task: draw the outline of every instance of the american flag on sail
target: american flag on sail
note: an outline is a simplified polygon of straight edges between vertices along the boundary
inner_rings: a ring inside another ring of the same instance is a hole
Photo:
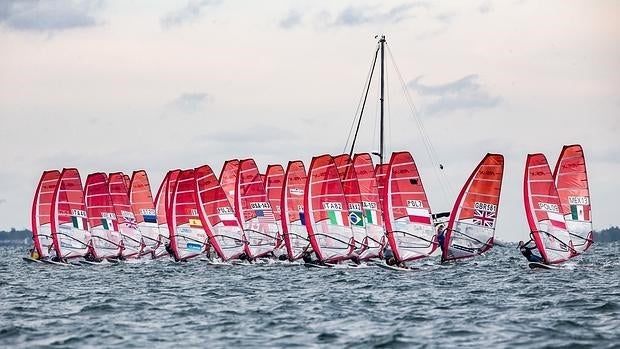
[[[482,210],[475,209],[477,210],[474,210],[473,223],[477,225],[480,225],[486,227],[493,228],[494,226],[495,221],[496,217],[496,213]]]
[[[275,223],[275,218],[273,213],[272,210],[255,210],[255,213],[260,223]]]

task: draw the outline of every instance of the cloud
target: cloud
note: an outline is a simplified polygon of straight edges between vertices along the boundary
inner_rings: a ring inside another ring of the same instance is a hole
[[[212,101],[212,97],[208,94],[203,92],[197,92],[193,93],[183,93],[165,106],[166,114],[172,113],[193,114],[199,111],[208,103]]]
[[[425,107],[425,111],[429,114],[433,114],[441,112],[449,112],[462,109],[491,108],[497,106],[501,101],[501,97],[490,95],[482,86],[478,81],[478,75],[472,74],[455,81],[449,83],[437,85],[425,85],[420,82],[421,76],[409,82],[408,87],[420,94],[424,96],[430,96],[433,101]]]
[[[48,1],[26,0],[5,0],[0,5],[0,24],[11,29],[21,31],[57,31],[95,26],[99,24],[95,15],[102,7],[103,2],[100,0],[64,0]]]
[[[301,24],[302,17],[303,17],[301,13],[295,10],[291,10],[287,15],[287,16],[280,21],[279,26],[284,29],[291,29]]]
[[[488,1],[484,1],[478,8],[478,11],[483,14],[486,14],[492,11],[493,11],[493,6],[491,2],[492,1],[486,0]]]
[[[379,11],[376,7],[348,7],[338,14],[332,25],[337,26],[357,26],[372,23],[396,23],[406,19],[412,17],[410,10],[415,7],[426,7],[429,5],[423,2],[416,3],[403,4],[392,8],[384,12]]]
[[[196,20],[201,16],[203,11],[205,7],[210,6],[214,6],[220,3],[216,0],[192,0],[187,2],[186,6],[170,13],[162,17],[160,20],[162,27],[167,28],[182,25],[183,23],[192,22]]]

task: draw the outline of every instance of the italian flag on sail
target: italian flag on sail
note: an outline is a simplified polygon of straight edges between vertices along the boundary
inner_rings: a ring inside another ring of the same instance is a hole
[[[558,228],[563,229],[567,229],[565,221],[563,215],[553,212],[547,212],[551,225]]]
[[[115,221],[109,218],[101,218],[103,229],[113,231],[114,229],[114,231],[118,230],[115,226],[114,222]]]
[[[342,211],[334,210],[328,210],[328,216],[331,224],[333,225],[344,226],[345,219],[343,215],[347,214]]]
[[[81,230],[87,230],[87,218],[83,217],[75,216],[71,216],[72,220],[72,223],[73,227],[74,227]]]
[[[588,221],[590,220],[588,208],[587,206],[579,205],[570,205],[571,215],[570,219],[575,220],[584,221]]]
[[[366,223],[369,224],[376,224],[378,223],[377,216],[377,211],[375,210],[370,209],[366,209],[365,212]]]

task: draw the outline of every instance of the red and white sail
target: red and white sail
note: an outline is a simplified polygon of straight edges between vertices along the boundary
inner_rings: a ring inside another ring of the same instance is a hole
[[[225,261],[239,257],[245,250],[245,238],[243,230],[228,199],[217,178],[212,170],[207,164],[194,170],[195,182],[197,188],[199,213],[205,229],[209,237],[210,244],[214,249],[220,258]]]
[[[131,206],[144,243],[144,247],[143,254],[152,253],[158,248],[161,242],[158,222],[157,219],[157,214],[154,203],[148,176],[145,170],[138,170],[133,172],[129,185],[129,197]]]
[[[385,197],[385,193],[384,190],[387,173],[389,165],[389,163],[387,164],[377,164],[375,167],[375,175],[377,183],[377,188],[379,195],[380,205],[382,211],[383,209],[383,198]],[[385,215],[384,217],[383,216],[385,222]]]
[[[219,182],[227,197],[233,209],[237,209],[235,206],[235,194],[239,163],[239,159],[232,159],[225,162],[220,173]]]
[[[526,216],[533,238],[540,253],[545,262],[551,264],[560,263],[570,258],[574,251],[563,213],[560,198],[549,166],[546,157],[542,154],[528,154],[526,162],[524,177],[524,200]]]
[[[387,243],[387,239],[385,232],[383,218],[383,212],[380,203],[378,184],[373,166],[371,155],[367,153],[356,154],[353,158],[353,166],[359,187],[364,220],[364,224],[366,232],[366,236],[362,243],[362,249],[358,252],[360,259],[365,260],[378,257],[381,255],[383,249]]]
[[[358,180],[350,158],[348,154],[344,154],[334,157],[334,162],[337,168],[347,203],[348,215],[356,246],[356,252],[363,249],[363,242],[367,239],[362,207],[362,202]]]
[[[477,256],[488,250],[493,246],[504,168],[504,159],[502,155],[488,153],[470,175],[460,191],[450,215],[445,236],[442,260],[446,261]]]
[[[168,222],[170,235],[170,247],[174,254],[176,260],[186,260],[199,255],[206,250],[208,238],[199,215],[199,210],[197,198],[194,170],[189,169],[180,171],[174,187],[171,203],[170,218]]]
[[[263,180],[268,200],[271,205],[276,223],[278,228],[279,236],[279,242],[278,249],[283,244],[282,233],[282,210],[281,205],[284,175],[284,170],[282,166],[278,164],[273,165],[268,165],[265,176]]]
[[[67,168],[62,171],[53,195],[51,213],[51,231],[54,247],[56,254],[59,258],[69,258],[82,257],[88,252],[91,238],[88,228],[88,221],[81,179],[78,170],[74,168]]]
[[[143,240],[134,214],[129,200],[128,189],[125,184],[124,175],[119,172],[109,174],[109,186],[110,194],[114,207],[114,211],[117,218],[122,239],[123,246],[122,257],[127,258],[136,258],[141,255],[143,248]]]
[[[355,247],[355,243],[348,215],[347,203],[336,165],[330,155],[313,157],[309,170],[305,189],[304,210],[307,214],[306,223],[312,247],[319,260],[323,262],[334,262],[350,258]]]
[[[160,243],[152,255],[154,259],[163,256],[168,255],[168,251],[166,251],[166,247],[170,242],[168,223],[170,214],[172,195],[180,170],[177,169],[168,171],[161,183],[154,201],[156,210],[159,233],[159,239]]]
[[[385,195],[383,203],[386,231],[389,243],[396,259],[403,262],[422,258],[431,254],[436,248],[434,227],[431,220],[431,211],[422,181],[416,165],[412,156],[409,152],[394,152],[391,158],[385,179]]]
[[[57,169],[43,172],[35,193],[32,208],[31,219],[34,247],[41,259],[48,256],[53,247],[53,242],[51,230],[51,209],[53,196],[60,177],[60,173]]]
[[[564,216],[573,245],[576,254],[580,254],[587,250],[593,243],[591,205],[589,188],[585,157],[581,145],[568,145],[563,147],[558,159],[553,175],[560,199]]]
[[[123,179],[124,185],[125,183],[126,188],[128,188],[128,193],[130,189],[130,183],[131,181],[129,175],[122,173]]]
[[[251,260],[271,253],[279,243],[279,233],[274,214],[257,167],[253,159],[246,159],[239,162],[235,193],[235,212],[239,220],[243,227],[248,243],[246,246],[246,253]]]
[[[310,242],[306,225],[306,214],[304,210],[304,195],[307,177],[304,165],[302,161],[289,161],[284,177],[281,202],[282,202],[282,230],[284,242],[286,247],[289,260],[292,261],[302,258],[303,254],[310,246]]]
[[[105,173],[95,173],[89,174],[86,180],[85,189],[86,209],[89,220],[90,231],[92,238],[91,242],[92,252],[95,258],[99,259],[112,258],[121,256],[122,246],[122,238],[119,230],[119,226],[110,194],[107,176]]]

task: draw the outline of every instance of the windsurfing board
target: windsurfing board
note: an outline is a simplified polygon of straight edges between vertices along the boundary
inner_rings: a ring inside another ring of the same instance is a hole
[[[374,265],[387,270],[405,272],[410,272],[414,270],[410,268],[409,267],[405,268],[389,265],[385,263],[381,262],[375,262]]]
[[[44,259],[40,261],[44,262],[43,263],[55,265],[64,266],[69,266],[74,265],[69,263],[58,262],[46,259]]]
[[[86,260],[85,260],[78,261],[82,264],[87,265],[99,265],[103,262],[88,261]]]
[[[529,262],[528,265],[531,269],[558,269],[558,267],[546,264],[535,262]]]
[[[30,257],[22,257],[23,260],[30,263],[42,263],[42,261],[38,259],[34,259]]]
[[[304,263],[304,266],[310,268],[321,268],[325,269],[326,268],[332,268],[333,266],[327,264],[309,263]]]

